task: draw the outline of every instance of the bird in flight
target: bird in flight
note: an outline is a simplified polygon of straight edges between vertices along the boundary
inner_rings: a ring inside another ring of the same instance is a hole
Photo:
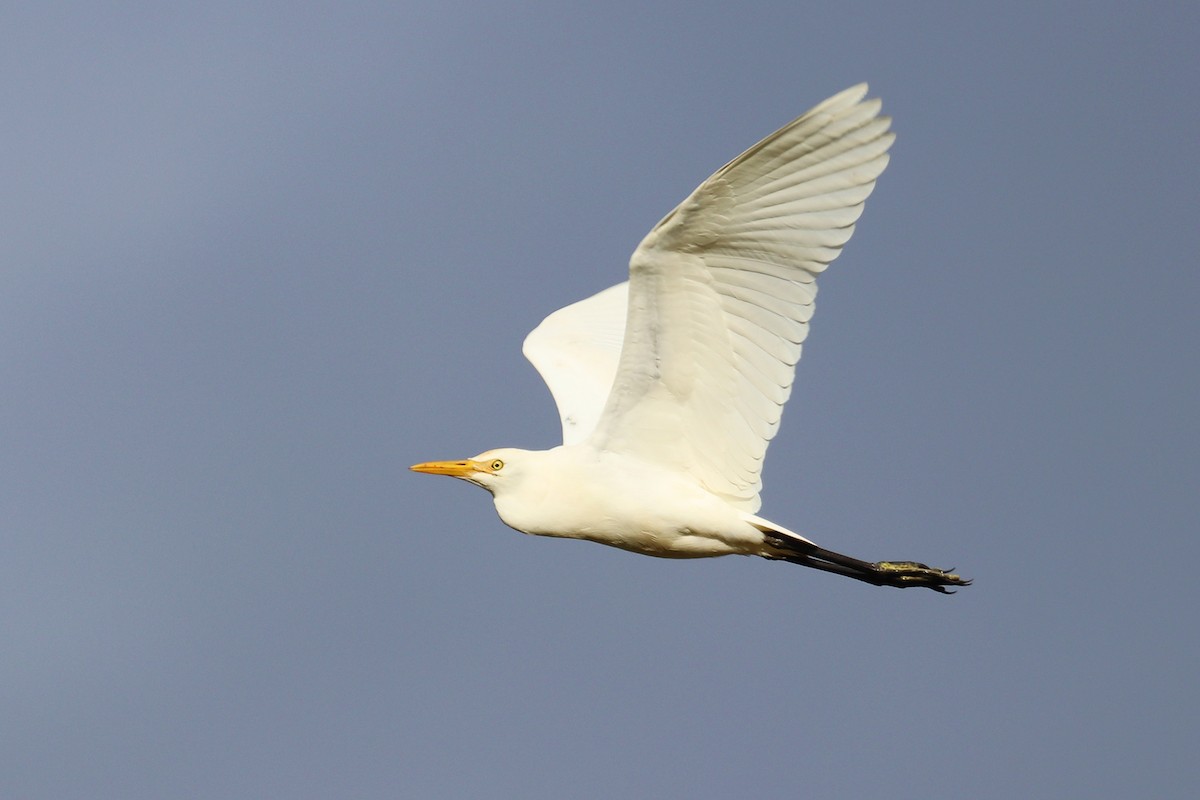
[[[490,491],[499,517],[510,527],[529,534],[588,540],[651,556],[685,559],[740,554],[790,562],[881,586],[929,588],[941,592],[971,583],[952,572],[911,561],[864,561],[822,548],[803,536],[757,515],[764,455],[778,428],[813,312],[817,276],[841,253],[884,166],[894,135],[877,99],[865,100],[865,83],[829,98],[723,166],[653,228],[631,255],[629,280],[550,314],[525,340],[523,351],[546,381],[559,410],[564,444],[546,451],[494,448],[466,460],[426,462],[411,467],[412,471],[461,478]]]

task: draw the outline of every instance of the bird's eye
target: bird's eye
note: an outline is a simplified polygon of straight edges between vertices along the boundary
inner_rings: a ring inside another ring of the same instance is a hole
[[[501,459],[497,459],[492,461],[490,465],[490,469],[494,472],[500,471],[504,467],[504,463]]]

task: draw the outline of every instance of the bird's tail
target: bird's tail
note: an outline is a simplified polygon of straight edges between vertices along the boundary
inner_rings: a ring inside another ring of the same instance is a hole
[[[970,585],[971,581],[949,571],[930,567],[918,562],[907,561],[889,562],[867,562],[824,549],[804,537],[765,519],[747,513],[745,520],[762,532],[764,537],[762,557],[774,560],[781,560],[844,576],[875,585],[903,588],[921,586],[943,593],[953,593],[946,587]]]

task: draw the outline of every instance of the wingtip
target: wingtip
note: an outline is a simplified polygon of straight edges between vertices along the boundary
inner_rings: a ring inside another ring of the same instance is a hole
[[[869,84],[865,81],[856,84],[844,90],[834,97],[844,97],[854,102],[859,102],[869,93]]]
[[[819,111],[842,110],[856,106],[863,102],[869,91],[869,86],[867,82],[860,82],[828,98],[814,107],[810,113]],[[878,105],[882,103],[877,97],[869,101]]]

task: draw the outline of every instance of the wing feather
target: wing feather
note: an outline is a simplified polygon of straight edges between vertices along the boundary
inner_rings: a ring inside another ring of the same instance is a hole
[[[623,344],[607,398],[589,441],[596,447],[628,453],[687,472],[709,490],[750,513],[758,509],[762,463],[768,443],[776,433],[813,312],[817,275],[841,253],[886,162],[894,136],[877,100],[864,100],[866,85],[859,85],[827,100],[723,166],[646,235],[632,257]],[[559,391],[547,376],[560,407]]]
[[[629,283],[624,282],[552,313],[527,336],[523,345],[523,352],[546,382],[558,408],[565,445],[584,441],[593,431],[613,382],[623,341]]]

